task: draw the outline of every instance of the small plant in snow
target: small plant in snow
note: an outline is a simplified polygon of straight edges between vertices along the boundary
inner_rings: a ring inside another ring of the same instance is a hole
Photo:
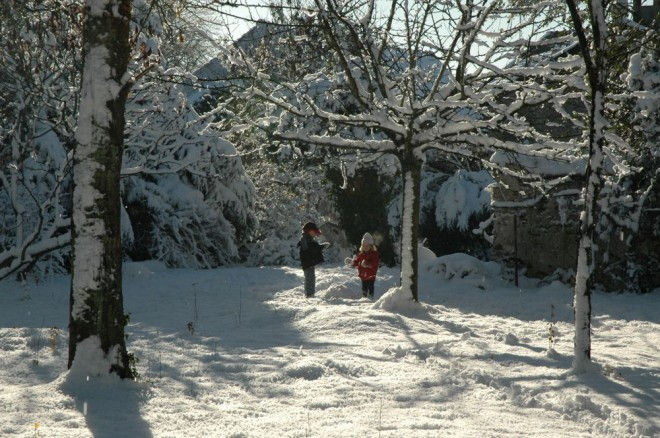
[[[196,324],[198,321],[199,313],[198,309],[197,300],[197,294],[195,290],[194,295],[193,314],[193,320]],[[197,283],[193,283],[193,286],[197,285],[195,284]]]
[[[622,378],[622,376],[620,372],[615,368],[612,366],[607,364],[603,366],[602,371],[603,375],[608,377],[617,378]]]
[[[554,347],[556,340],[559,335],[558,328],[557,330],[556,323],[555,308],[554,304],[551,304],[550,317],[548,328],[548,335],[549,345],[548,350],[549,352],[554,351]]]
[[[59,334],[59,330],[57,327],[53,327],[49,329],[49,345],[52,353],[54,354],[56,353],[57,343],[57,338]]]
[[[309,437],[310,435],[311,430],[310,423],[310,414],[311,413],[307,412],[307,424],[306,437]]]
[[[380,401],[379,410],[378,430],[378,437],[380,438],[381,434],[382,426],[382,415],[383,401],[381,397]]]
[[[35,366],[39,365],[39,352],[42,346],[42,339],[41,334],[37,331],[36,335],[33,336],[29,346],[30,346],[34,353],[34,357],[31,362],[33,366]]]

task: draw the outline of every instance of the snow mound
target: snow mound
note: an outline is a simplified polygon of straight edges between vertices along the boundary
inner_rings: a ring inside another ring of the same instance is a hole
[[[507,345],[517,345],[519,344],[519,340],[515,335],[511,333],[507,333],[504,337],[503,342]]]
[[[429,263],[435,261],[437,258],[436,254],[430,249],[421,245],[418,245],[418,260],[419,266],[424,266]]]
[[[358,299],[362,297],[362,293],[360,287],[355,280],[351,280],[332,284],[326,289],[320,290],[315,294],[319,297],[327,300],[344,299]]]
[[[559,360],[563,357],[553,348],[551,347],[546,350],[546,357],[553,360]]]
[[[77,344],[75,358],[69,371],[63,383],[65,387],[72,388],[90,381],[90,378],[119,379],[116,374],[110,374],[110,370],[112,363],[116,363],[118,354],[117,347],[114,347],[107,355],[102,352],[100,340],[98,336],[91,336]]]
[[[298,378],[308,380],[315,380],[320,378],[324,375],[326,370],[324,366],[310,359],[305,358],[288,365],[284,369],[284,373],[291,378]]]
[[[495,262],[485,262],[464,253],[456,253],[438,257],[433,261],[428,261],[424,267],[427,272],[438,275],[447,280],[470,277],[478,277],[495,278],[499,277],[501,273],[501,266]]]
[[[397,313],[405,314],[410,316],[421,317],[428,316],[427,308],[422,304],[413,300],[408,291],[407,291],[400,287],[393,287],[383,294],[372,306],[375,309],[379,309]]]
[[[438,343],[432,345],[427,347],[411,348],[404,348],[399,345],[386,347],[382,352],[383,355],[390,356],[398,359],[406,357],[413,357],[419,360],[424,361],[433,356],[442,356],[447,357],[449,353],[447,349]]]
[[[396,358],[400,358],[406,356],[407,354],[407,350],[406,350],[399,345],[395,346],[397,347],[387,347],[383,350],[382,354],[392,356]]]
[[[123,264],[122,271],[124,277],[129,278],[137,278],[145,276],[151,276],[154,274],[164,272],[168,270],[164,263],[158,260],[146,260],[148,261],[134,262],[128,262]]]
[[[347,362],[340,361],[333,359],[326,359],[325,365],[329,368],[340,374],[352,377],[359,377],[364,375],[373,376],[377,373],[370,368],[364,365],[359,363]]]

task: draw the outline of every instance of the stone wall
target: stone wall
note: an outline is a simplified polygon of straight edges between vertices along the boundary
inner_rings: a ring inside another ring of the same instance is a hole
[[[574,204],[578,196],[570,183],[561,191],[567,195],[543,198],[531,205],[516,206],[515,202],[535,199],[529,190],[513,179],[506,178],[506,186],[501,184],[493,189],[493,256],[499,260],[511,263],[516,257],[526,269],[527,275],[534,277],[544,277],[553,273],[558,269],[574,270],[576,265],[579,210]],[[513,224],[517,218],[517,227]],[[517,237],[517,255],[515,247]],[[516,227],[517,234],[513,233]],[[529,196],[525,197],[522,192]]]
[[[535,197],[531,189],[513,178],[505,175],[497,175],[498,184],[493,189],[493,258],[512,266],[516,258],[529,277],[543,278],[553,274],[558,268],[574,272],[577,261],[579,218],[582,207],[577,204],[580,185],[579,177],[566,183],[552,194],[541,198]],[[658,182],[648,198],[641,217],[639,231],[634,234],[627,230],[615,229],[607,240],[597,243],[599,248],[597,265],[601,268],[595,275],[596,283],[606,290],[617,291],[626,290],[646,292],[660,286],[660,189]],[[514,233],[514,215],[517,219],[517,233]],[[517,237],[517,253],[515,247]]]

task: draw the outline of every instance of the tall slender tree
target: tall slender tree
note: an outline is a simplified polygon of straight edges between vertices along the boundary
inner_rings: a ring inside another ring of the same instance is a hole
[[[83,36],[83,65],[80,107],[74,154],[73,235],[73,260],[70,299],[70,315],[69,368],[84,367],[86,371],[97,375],[115,373],[124,379],[133,375],[125,343],[124,328],[127,321],[123,308],[122,283],[122,257],[120,223],[120,175],[125,121],[124,116],[128,85],[125,75],[130,57],[129,30],[131,7],[131,0],[86,0]],[[96,369],[89,369],[90,362]]]
[[[602,0],[590,0],[588,8],[588,17],[591,33],[589,38],[575,0],[566,0],[579,43],[586,70],[587,83],[590,91],[588,128],[589,156],[586,171],[586,184],[584,188],[584,209],[581,215],[580,233],[574,295],[575,329],[573,369],[578,373],[585,372],[591,359],[591,298],[593,286],[593,275],[595,264],[595,235],[597,203],[602,185],[603,149],[605,141],[604,130],[605,121],[604,114],[604,97],[606,93],[607,81],[606,58],[605,54],[606,48],[607,29],[605,21],[605,6]]]

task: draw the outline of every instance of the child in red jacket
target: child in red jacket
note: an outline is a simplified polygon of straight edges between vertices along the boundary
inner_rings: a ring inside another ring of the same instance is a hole
[[[373,238],[369,233],[365,233],[362,239],[360,249],[358,254],[352,261],[352,266],[357,267],[358,271],[358,275],[362,283],[363,296],[366,297],[373,298],[374,294],[374,285],[379,264],[379,256]]]

